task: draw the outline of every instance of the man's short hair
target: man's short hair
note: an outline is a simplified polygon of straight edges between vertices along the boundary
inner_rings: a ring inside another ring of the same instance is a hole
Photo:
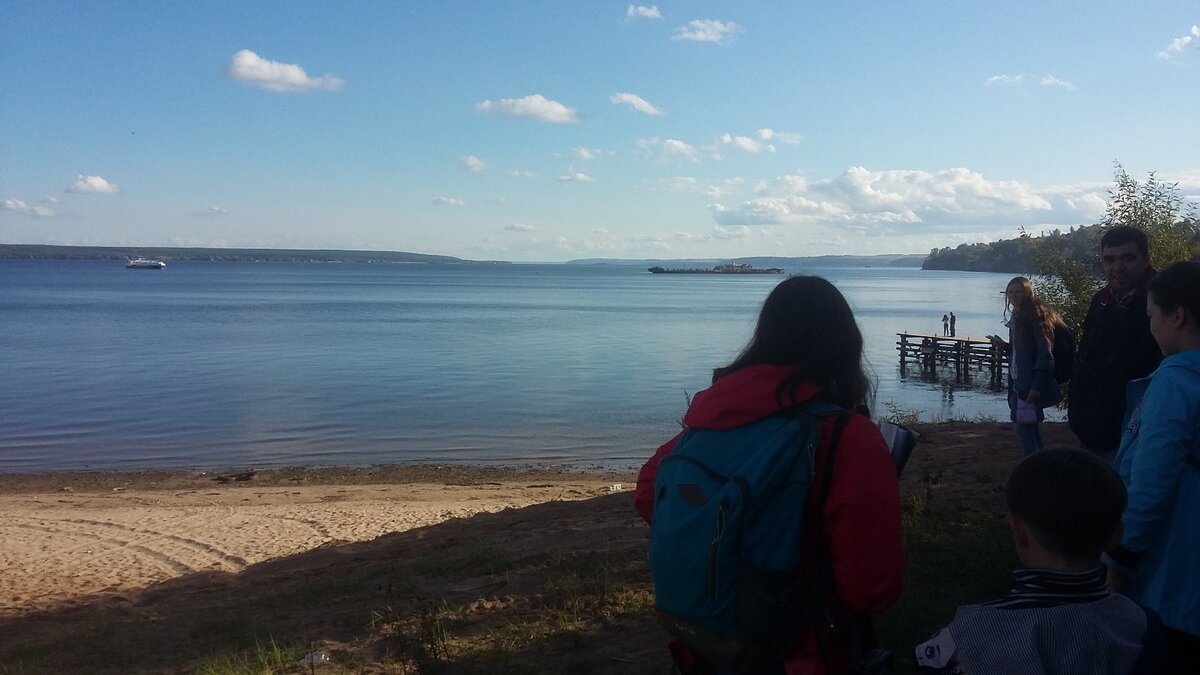
[[[1020,462],[1010,475],[1005,490],[1009,513],[1023,522],[1037,541],[1046,549],[1071,561],[1081,561],[1099,557],[1109,544],[1121,521],[1127,502],[1126,488],[1112,466],[1093,453],[1073,448],[1054,448],[1036,452]]]
[[[1130,243],[1135,243],[1140,254],[1144,257],[1148,256],[1148,240],[1144,231],[1135,227],[1122,225],[1110,228],[1103,233],[1100,244],[1101,249],[1120,246]]]

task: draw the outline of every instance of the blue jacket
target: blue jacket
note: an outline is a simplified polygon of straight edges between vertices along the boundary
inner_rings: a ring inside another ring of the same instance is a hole
[[[1131,597],[1159,613],[1167,626],[1200,636],[1200,446],[1200,349],[1169,355],[1149,377],[1131,381],[1125,393],[1131,408],[1114,465],[1130,492],[1124,518],[1125,532],[1122,549],[1140,555],[1131,587]]]
[[[1010,359],[1009,396],[1010,415],[1015,422],[1017,399],[1025,399],[1031,389],[1037,389],[1040,393],[1038,416],[1038,422],[1042,421],[1044,416],[1041,409],[1057,404],[1062,398],[1061,390],[1054,376],[1054,361],[1050,345],[1042,335],[1022,333],[1010,327],[1009,355]],[[1015,379],[1010,375],[1015,371],[1016,375]]]

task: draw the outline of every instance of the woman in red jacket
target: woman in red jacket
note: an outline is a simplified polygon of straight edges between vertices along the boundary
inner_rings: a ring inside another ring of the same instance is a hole
[[[730,365],[714,370],[712,387],[695,394],[683,420],[685,428],[725,430],[743,426],[815,399],[852,410],[865,409],[872,397],[872,385],[862,366],[863,339],[852,312],[841,293],[827,279],[799,275],[779,283],[764,302],[752,340]],[[886,445],[875,425],[864,414],[851,414],[838,444],[828,496],[821,502],[821,489],[809,489],[805,514],[797,514],[797,526],[804,527],[805,539],[822,531],[833,572],[833,588],[825,590],[840,636],[855,634],[860,647],[869,648],[873,640],[866,614],[883,612],[899,597],[904,560],[897,475]],[[819,626],[797,625],[798,645],[772,673],[800,675],[846,672],[854,648]],[[660,461],[672,452],[682,433],[661,446],[640,471],[635,498],[636,511],[649,523],[653,518],[655,481]],[[679,641],[668,646],[679,670],[686,675],[720,673]],[[815,476],[823,476],[835,416],[823,417],[821,443],[815,458]],[[812,559],[814,547],[806,547],[805,569],[816,570],[820,562]]]

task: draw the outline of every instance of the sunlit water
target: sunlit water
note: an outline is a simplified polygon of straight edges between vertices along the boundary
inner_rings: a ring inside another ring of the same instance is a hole
[[[592,467],[633,468],[677,428],[688,394],[707,386],[712,368],[730,361],[749,336],[761,301],[781,276],[653,276],[640,267],[539,265],[462,266],[171,262],[165,271],[127,271],[119,262],[0,262],[0,471],[88,468],[201,468],[401,462],[552,463]],[[883,268],[789,269],[826,276],[844,290],[859,318],[878,385],[877,412],[887,414],[886,402],[929,418],[1007,418],[1003,396],[987,389],[987,373],[976,373],[974,386],[957,385],[952,370],[927,383],[911,370],[902,379],[896,349],[896,332],[941,332],[941,314],[955,310],[959,336],[1000,332],[1004,275]]]

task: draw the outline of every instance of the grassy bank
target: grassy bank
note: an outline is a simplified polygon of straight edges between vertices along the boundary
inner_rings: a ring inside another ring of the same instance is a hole
[[[81,672],[318,673],[471,674],[496,673],[664,673],[667,663],[663,636],[652,615],[652,594],[645,559],[647,528],[631,511],[631,494],[623,492],[575,502],[557,502],[458,519],[365,542],[333,545],[253,566],[238,574],[198,573],[152,586],[130,597],[99,596],[34,614],[0,620],[0,674]],[[909,559],[905,592],[899,603],[876,622],[881,640],[896,652],[903,671],[913,645],[950,620],[957,605],[998,597],[1006,591],[1015,558],[1004,521],[1001,484],[1016,457],[1008,455],[1009,425],[959,425],[930,425],[904,480],[904,527]],[[297,663],[314,652],[319,663]]]

